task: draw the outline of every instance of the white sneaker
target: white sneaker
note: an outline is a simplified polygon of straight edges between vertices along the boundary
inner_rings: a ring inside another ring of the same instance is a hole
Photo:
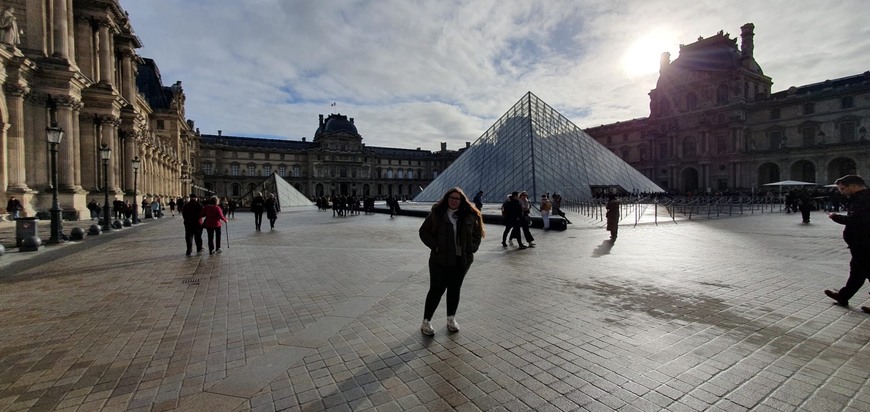
[[[448,316],[447,319],[447,329],[451,332],[458,332],[459,330],[459,326],[457,322],[455,320],[455,316]]]
[[[424,319],[420,328],[422,334],[426,335],[427,336],[432,336],[436,333],[431,325],[429,320]]]

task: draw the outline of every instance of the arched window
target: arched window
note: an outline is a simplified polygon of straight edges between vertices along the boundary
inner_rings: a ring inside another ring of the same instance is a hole
[[[388,168],[386,172],[386,178],[388,179],[392,179],[393,177],[393,172],[392,168]]]
[[[720,84],[717,88],[716,94],[716,98],[717,104],[724,104],[728,102],[728,90],[727,85],[723,84]]]
[[[697,95],[693,92],[689,92],[686,97],[686,104],[687,110],[691,111],[697,109]]]
[[[407,172],[407,178],[409,179],[413,179],[414,177],[414,173],[412,169],[408,169]]]
[[[404,170],[402,169],[398,169],[397,172],[397,178],[399,179],[403,179],[404,177]]]
[[[669,101],[665,98],[660,99],[660,114],[664,116],[669,115],[671,111],[670,105]]]

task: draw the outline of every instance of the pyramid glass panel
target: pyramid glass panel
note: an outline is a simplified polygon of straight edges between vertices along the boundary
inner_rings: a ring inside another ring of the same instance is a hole
[[[529,92],[499,119],[440,175],[415,197],[416,201],[437,201],[449,188],[459,186],[471,197],[479,190],[484,191],[484,203],[501,202],[511,191],[528,191],[531,200],[537,200],[543,192],[560,193],[564,199],[581,200],[592,198],[592,187],[611,187],[629,191],[663,191],[658,186],[533,94]]]

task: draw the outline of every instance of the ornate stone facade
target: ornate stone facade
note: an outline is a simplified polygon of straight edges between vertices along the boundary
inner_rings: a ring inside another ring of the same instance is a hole
[[[0,42],[0,82],[3,92],[0,99],[0,207],[4,207],[9,196],[15,195],[25,206],[24,217],[50,209],[52,193],[46,128],[54,123],[66,132],[58,148],[58,180],[59,202],[66,218],[86,216],[86,203],[93,198],[103,204],[103,169],[98,150],[103,143],[112,150],[106,179],[111,200],[121,198],[138,204],[144,196],[180,196],[191,189],[180,177],[196,167],[198,140],[193,131],[193,123],[184,119],[184,93],[179,82],[170,87],[162,87],[156,64],[135,54],[141,44],[118,0],[13,0],[3,2],[11,7],[19,37],[3,35],[11,40]],[[138,156],[143,163],[135,175],[131,161]]]
[[[867,128],[870,121],[870,72],[798,87],[771,94],[772,79],[764,75],[754,58],[754,24],[741,26],[741,48],[737,48],[737,40],[722,32],[681,47],[679,57],[671,63],[667,52],[662,56],[659,80],[650,93],[650,116],[586,129],[588,133],[664,188],[685,192],[757,189],[767,183],[788,179],[828,184],[845,174],[858,173],[870,178],[870,143],[867,139]]]
[[[448,151],[444,142],[440,151],[434,152],[418,149],[404,149],[366,146],[357,130],[353,119],[341,114],[332,114],[327,117],[320,115],[319,125],[311,142],[304,138],[299,141],[264,139],[218,135],[201,135],[201,156],[199,173],[207,189],[220,195],[241,196],[252,190],[271,173],[276,173],[308,197],[327,195],[350,195],[383,197],[389,195],[411,198],[449,166],[462,151]]]

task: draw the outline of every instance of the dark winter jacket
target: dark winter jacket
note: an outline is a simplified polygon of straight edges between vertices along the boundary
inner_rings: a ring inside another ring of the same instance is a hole
[[[853,253],[858,252],[870,253],[870,189],[865,189],[853,194],[850,199],[847,215],[832,215],[831,218],[837,223],[845,225],[843,233],[843,238]]]
[[[453,226],[448,217],[442,213],[431,211],[419,229],[420,240],[430,249],[430,264],[435,263],[446,266],[456,266],[459,259],[464,259],[465,267],[469,267],[473,260],[473,255],[479,248],[482,238],[481,221],[473,214],[458,217],[457,226],[459,234],[457,238],[459,247],[459,256],[457,252]]]

